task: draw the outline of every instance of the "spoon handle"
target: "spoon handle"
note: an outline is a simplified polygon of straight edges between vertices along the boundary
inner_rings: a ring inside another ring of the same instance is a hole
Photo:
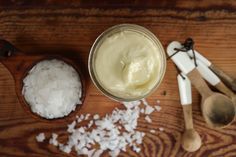
[[[180,99],[183,110],[184,116],[185,126],[186,130],[191,129],[193,129],[193,125],[192,112],[192,98],[191,87],[191,83],[187,76],[183,74],[177,76],[177,77],[179,89]]]
[[[197,69],[195,68],[194,70],[187,74],[188,78],[192,81],[191,82],[195,87],[201,95],[203,98],[204,99],[213,94],[213,93],[208,86],[201,76],[201,75]]]
[[[236,79],[234,79],[227,74],[219,68],[212,63],[205,57],[198,52],[199,51],[194,50],[196,58],[198,59],[208,67],[215,73],[230,87],[231,87],[232,90],[236,92]],[[193,57],[193,54],[191,50],[190,50],[187,52],[190,57]]]
[[[213,64],[210,66],[210,69],[220,77],[221,77],[224,82],[230,87],[231,87],[232,90],[236,92],[236,79],[234,79],[228,75],[223,71]]]
[[[233,97],[234,95],[234,94],[229,88],[224,85],[224,84],[217,75],[213,72],[201,61],[197,59],[196,62],[197,60],[197,66],[198,64],[197,68],[200,73],[204,79],[208,82],[213,86],[217,88],[217,89],[225,94],[230,97]]]

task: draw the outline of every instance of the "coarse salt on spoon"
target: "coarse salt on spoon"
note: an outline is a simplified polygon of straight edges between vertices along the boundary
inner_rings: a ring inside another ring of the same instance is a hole
[[[184,47],[179,43],[180,42],[174,41],[169,44],[167,48],[167,52],[169,56],[174,55],[171,58],[177,66],[183,73],[187,75],[191,82],[199,92],[200,93],[202,97],[201,106],[203,116],[206,122],[210,127],[215,128],[223,128],[231,124],[234,119],[235,115],[235,112],[234,105],[230,99],[224,95],[216,92],[214,92],[208,87],[206,83],[202,78],[200,74],[190,59],[186,52],[181,51],[173,55],[176,52],[175,48],[180,49]]]
[[[38,55],[27,54],[27,55],[22,52],[14,47],[12,44],[5,40],[0,39],[0,62],[9,70],[13,77],[15,82],[15,89],[20,103],[27,112],[34,117],[43,121],[49,122],[50,120],[47,119],[38,114],[33,114],[34,111],[32,109],[26,99],[22,93],[22,90],[24,86],[24,82],[23,81],[33,68],[39,63],[43,61],[48,61],[56,59],[60,60],[74,68],[78,74],[82,85],[81,89],[82,91],[82,95],[80,99],[82,103],[84,100],[85,95],[84,89],[85,91],[85,83],[81,72],[77,64],[72,60],[59,55],[49,55],[44,53],[36,54]],[[55,118],[54,123],[55,121],[59,122],[63,122],[74,117],[77,114],[71,110],[70,114],[67,116],[63,117]],[[78,112],[78,109],[82,106],[76,104],[76,109]],[[43,104],[39,107],[43,108]],[[45,92],[42,93],[45,94]],[[24,89],[23,92],[24,94]]]
[[[181,103],[183,109],[185,125],[185,130],[183,135],[182,136],[181,144],[184,149],[189,152],[193,152],[199,149],[201,145],[201,139],[199,135],[195,130],[193,126],[192,111],[192,100],[191,85],[190,81],[187,76],[183,75],[185,74],[180,75],[180,73],[177,77],[179,88],[180,97]]]

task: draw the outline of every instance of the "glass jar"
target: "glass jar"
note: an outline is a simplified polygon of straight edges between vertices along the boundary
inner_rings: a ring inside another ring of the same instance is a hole
[[[98,37],[95,41],[91,48],[88,61],[88,67],[90,76],[94,84],[103,94],[112,99],[118,101],[126,101],[124,102],[139,100],[146,97],[155,91],[161,83],[165,73],[166,69],[166,57],[165,52],[162,45],[155,35],[147,29],[141,26],[133,24],[120,24],[109,28],[106,30],[100,35]],[[123,31],[134,31],[132,32],[138,33],[150,40],[158,51],[157,53],[159,60],[159,70],[157,78],[155,83],[150,90],[146,93],[142,95],[140,95],[136,97],[124,97],[120,95],[110,91],[99,81],[98,76],[96,70],[95,63],[98,51],[98,50],[103,43],[105,39],[106,39],[117,33],[121,32]]]

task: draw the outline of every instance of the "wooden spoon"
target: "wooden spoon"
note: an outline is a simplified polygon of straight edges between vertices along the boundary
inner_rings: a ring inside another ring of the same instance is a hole
[[[200,54],[200,53],[195,50],[194,50],[196,58],[198,59],[208,67],[222,79],[232,90],[236,92],[236,79],[233,78],[228,75],[223,71],[211,62],[206,58]],[[189,55],[189,56],[193,57],[193,54],[192,50],[190,50],[187,52]]]
[[[232,101],[236,107],[236,95],[223,83],[217,75],[213,72],[201,61],[197,59],[196,61],[198,66],[197,67],[198,70],[204,79],[213,86],[220,91],[225,94],[232,99]]]
[[[85,96],[85,83],[84,78],[78,66],[73,60],[65,58],[66,57],[60,56],[51,56],[41,53],[43,54],[33,55],[27,55],[23,53],[12,45],[12,44],[5,40],[0,40],[0,62],[9,70],[13,77],[15,82],[15,89],[20,103],[26,111],[26,112],[30,114],[34,117],[40,120],[47,121],[45,122],[56,121],[69,121],[74,118],[77,113],[75,111],[63,118],[60,118],[49,120],[41,117],[32,112],[29,106],[25,100],[23,94],[22,96],[23,80],[28,73],[29,70],[36,64],[40,61],[44,60],[57,59],[62,60],[68,64],[75,68],[75,69],[78,73],[81,79],[82,87],[82,96],[81,100],[83,103]],[[80,109],[82,105],[77,105],[76,110]]]
[[[202,97],[201,106],[203,116],[206,122],[210,127],[215,128],[222,128],[228,126],[234,119],[235,115],[235,111],[233,102],[229,98],[222,94],[215,92],[211,91],[192,62],[186,52],[180,52],[171,57],[171,58],[177,66],[183,73],[187,75],[191,82],[199,92],[200,93]],[[173,55],[176,51],[175,52],[175,48],[181,49],[183,47],[182,46],[179,42],[175,41],[169,44],[167,48],[167,52],[169,56]]]
[[[193,126],[192,111],[192,100],[191,85],[190,81],[186,75],[182,74],[182,76],[179,74],[177,77],[179,88],[180,98],[183,110],[184,115],[185,127],[185,131],[183,135],[182,136],[181,144],[184,149],[189,152],[193,152],[197,150],[201,147],[201,139],[199,135],[195,130]]]

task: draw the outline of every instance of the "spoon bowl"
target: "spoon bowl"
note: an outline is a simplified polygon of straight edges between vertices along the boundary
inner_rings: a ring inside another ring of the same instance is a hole
[[[201,141],[200,135],[193,129],[188,129],[190,130],[185,130],[184,134],[182,135],[181,144],[183,148],[189,152],[193,152],[199,149],[200,147],[202,142]]]
[[[206,121],[211,127],[216,128],[222,128],[227,126],[233,122],[235,115],[235,107],[232,101],[230,101],[230,99],[224,95],[217,93],[213,93],[212,95],[205,99],[203,99],[202,103],[201,107],[202,106],[203,115]]]

